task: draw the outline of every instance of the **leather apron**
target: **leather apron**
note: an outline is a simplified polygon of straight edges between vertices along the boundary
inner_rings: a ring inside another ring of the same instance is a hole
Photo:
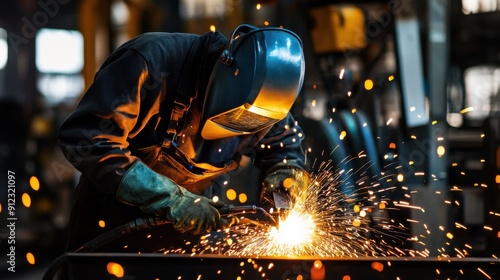
[[[157,159],[151,166],[153,170],[167,177],[182,187],[195,194],[202,195],[217,177],[220,175],[236,169],[239,165],[238,162],[231,160],[221,167],[216,167],[206,163],[196,163],[189,158],[185,153],[176,146],[174,142],[168,141],[163,144]]]
[[[201,115],[200,105],[196,102],[193,102],[189,111],[185,118],[185,123],[179,137],[173,139],[174,141],[167,139],[162,140],[160,151],[156,159],[150,166],[156,172],[165,176],[189,191],[198,195],[203,195],[205,191],[211,186],[213,181],[220,175],[227,173],[239,167],[239,163],[230,158],[219,167],[213,165],[208,163],[197,163],[192,158],[200,158],[199,153],[204,153],[200,148],[204,141],[201,137],[200,131]]]

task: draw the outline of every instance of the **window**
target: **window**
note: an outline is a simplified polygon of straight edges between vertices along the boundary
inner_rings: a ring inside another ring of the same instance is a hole
[[[491,12],[500,11],[500,0],[462,0],[462,10],[464,14],[473,14],[485,12]]]
[[[36,66],[39,72],[46,73],[51,73],[72,74],[80,72],[83,67],[83,37],[81,33],[77,31],[67,30],[41,28],[37,34],[36,41]]]
[[[471,111],[467,112],[466,117],[471,120],[483,120],[492,112],[497,112],[499,108],[496,108],[498,103],[497,100],[499,92],[500,82],[500,68],[493,66],[475,66],[465,70],[464,76],[465,88],[465,108]]]
[[[69,101],[79,96],[84,89],[84,80],[81,72],[83,68],[83,37],[80,32],[72,30],[54,29],[43,28],[38,31],[35,43],[36,67],[39,73],[37,83],[37,88],[46,98],[48,104],[56,104],[60,102]]]
[[[211,18],[224,16],[228,12],[228,8],[229,8],[225,0],[213,0],[209,1],[203,0],[181,0],[180,5],[181,15],[184,19],[201,18]]]
[[[478,65],[467,68],[463,72],[463,85],[460,70],[452,67],[450,72],[451,76],[448,87],[448,124],[453,127],[460,127],[464,125],[468,127],[480,127],[485,118],[494,113],[500,112],[500,67],[495,65]]]
[[[1,71],[4,67],[5,68],[8,58],[8,52],[7,37],[7,33],[5,29],[0,28],[0,69]]]

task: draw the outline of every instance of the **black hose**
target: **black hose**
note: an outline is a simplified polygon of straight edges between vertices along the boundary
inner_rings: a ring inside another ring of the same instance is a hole
[[[92,252],[108,243],[117,239],[132,232],[151,227],[163,225],[171,222],[164,219],[156,218],[150,217],[152,218],[139,218],[120,226],[108,231],[86,243],[82,246],[74,251],[72,252]],[[54,260],[50,265],[43,277],[42,280],[52,280],[55,276],[61,267],[67,263],[67,251]]]
[[[92,252],[105,245],[106,244],[132,232],[151,227],[158,226],[171,223],[167,220],[156,217],[150,217],[148,218],[138,218],[130,222],[110,230],[89,241],[73,252],[78,253]],[[226,205],[218,209],[219,213],[223,216],[233,215],[247,213],[255,213],[259,210],[266,214],[274,220],[270,214],[262,208],[251,205],[238,206]],[[48,269],[41,280],[52,280],[62,266],[67,264],[67,251],[54,260],[50,265]],[[64,280],[67,277],[63,277]]]
[[[108,231],[86,243],[82,246],[73,252],[91,252],[105,245],[106,244],[132,232],[151,227],[158,226],[166,224],[171,222],[164,219],[156,218],[138,218],[126,224],[120,226]]]
[[[52,262],[42,278],[42,280],[52,280],[55,276],[61,267],[62,267],[67,264],[67,251],[59,256]],[[66,277],[64,277],[60,279],[66,279]]]

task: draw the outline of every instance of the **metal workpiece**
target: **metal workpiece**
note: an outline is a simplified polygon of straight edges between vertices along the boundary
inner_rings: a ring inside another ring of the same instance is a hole
[[[289,195],[281,192],[274,192],[272,193],[273,197],[273,201],[275,206],[278,210],[282,209],[286,210],[291,208],[291,203]]]
[[[211,255],[141,254],[122,254],[102,253],[80,254],[71,253],[67,255],[68,260],[67,269],[69,280],[88,279],[141,279],[287,279],[368,279],[372,280],[383,279],[403,279],[407,280],[438,279],[500,279],[500,260],[485,258],[400,258],[396,257],[336,258],[298,258],[290,257],[284,258],[262,257],[233,257],[218,255]]]

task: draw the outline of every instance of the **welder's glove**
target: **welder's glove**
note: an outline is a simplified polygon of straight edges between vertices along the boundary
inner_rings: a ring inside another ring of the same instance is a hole
[[[139,207],[143,211],[149,213],[153,213],[160,217],[164,216],[169,221],[173,223],[173,227],[178,231],[182,233],[190,231],[195,234],[201,234],[208,231],[227,228],[236,221],[232,218],[222,218],[216,208],[224,206],[221,202],[214,202],[208,198],[196,195],[179,186],[168,178],[157,173],[140,161],[136,161],[124,175],[120,183],[116,193],[116,198],[122,202]]]
[[[283,164],[278,164],[273,167],[271,172],[264,178],[261,194],[261,201],[263,201],[264,197],[272,195],[275,192],[285,192],[291,199],[291,203],[305,201],[307,194],[307,190],[309,183],[309,175],[306,171],[294,166]]]

